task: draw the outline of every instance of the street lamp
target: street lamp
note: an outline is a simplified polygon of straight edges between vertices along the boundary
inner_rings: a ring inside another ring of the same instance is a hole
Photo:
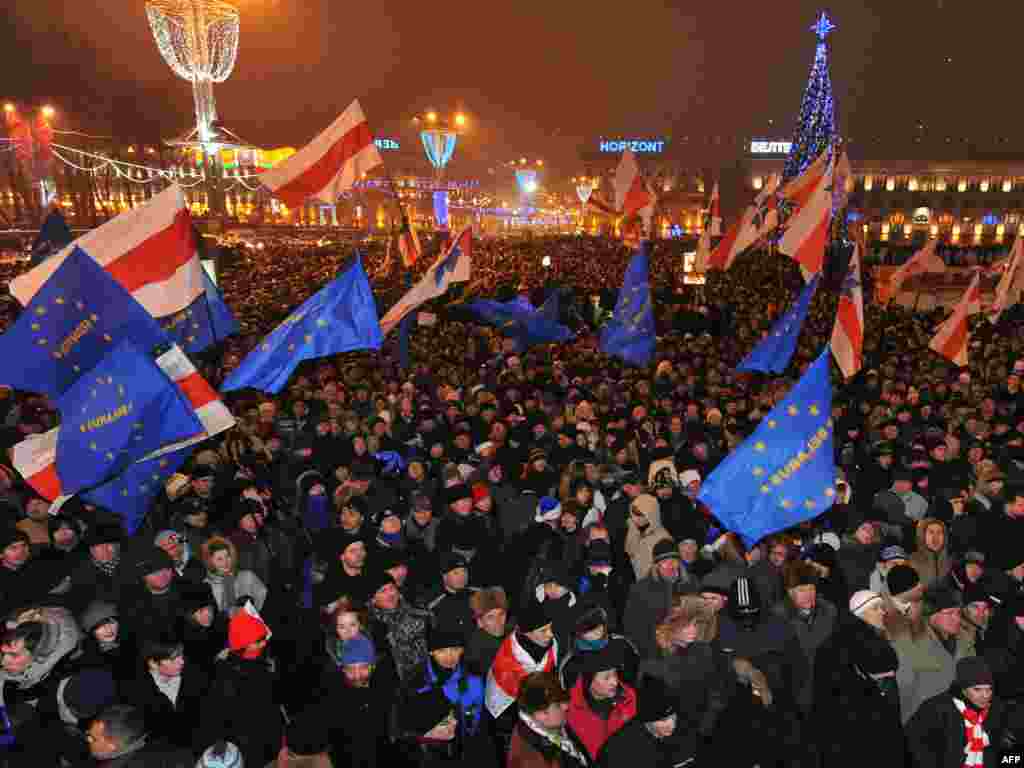
[[[459,135],[465,131],[468,121],[466,114],[459,112],[454,113],[449,119],[442,118],[436,111],[431,109],[422,116],[422,121],[429,125],[420,132],[421,141],[428,160],[434,169],[435,185],[439,187],[446,167],[454,153]],[[442,189],[434,189],[434,205],[435,217],[439,227],[447,228],[448,219],[448,193]],[[417,116],[413,122],[420,123],[421,119]]]

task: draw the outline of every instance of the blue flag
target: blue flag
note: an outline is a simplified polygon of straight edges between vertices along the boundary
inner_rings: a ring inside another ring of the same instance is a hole
[[[796,347],[799,335],[813,297],[819,282],[820,275],[816,275],[804,288],[795,304],[774,324],[769,333],[744,359],[739,365],[737,370],[770,372],[781,374],[788,366]]]
[[[71,494],[98,484],[122,472],[130,465],[162,447],[202,434],[204,429],[193,408],[179,388],[157,365],[154,359],[140,350],[128,339],[113,347],[102,361],[72,385],[56,402],[63,417],[56,448],[56,470],[61,482],[62,493]]]
[[[833,504],[835,497],[835,469],[831,413],[830,350],[828,346],[789,393],[760,423],[754,433],[735,449],[706,479],[698,497],[728,529],[740,534],[748,546],[768,535],[820,515]]]
[[[238,322],[206,271],[202,270],[205,291],[190,305],[180,312],[160,319],[163,328],[170,338],[189,354],[195,354],[239,332]]]
[[[506,336],[515,340],[517,353],[534,344],[565,342],[575,336],[571,330],[558,322],[559,316],[558,294],[556,290],[551,296],[538,310],[524,296],[518,296],[509,302],[500,302],[492,300],[476,300],[467,304],[466,308],[497,328]]]
[[[648,273],[648,241],[643,241],[627,268],[614,312],[601,334],[600,348],[605,354],[619,357],[629,363],[639,366],[647,366],[655,354],[656,332]]]
[[[61,212],[58,208],[54,208],[47,216],[32,246],[31,262],[34,267],[57,253],[73,241],[74,237]]]
[[[78,247],[73,252],[44,284],[8,331],[0,336],[0,359],[18,362],[7,366],[0,375],[0,381],[15,388],[59,397],[107,356],[113,347],[127,339],[149,355],[156,348],[168,345],[168,339],[157,322],[133,297],[87,254]]]
[[[382,336],[374,298],[359,255],[351,267],[305,302],[262,341],[229,376],[221,389],[225,392],[248,387],[276,394],[285,386],[290,376],[301,361],[350,351],[369,349],[379,350],[382,344]]]
[[[82,493],[79,497],[85,502],[99,506],[117,513],[121,516],[124,528],[133,536],[142,523],[153,501],[164,488],[169,477],[178,470],[195,449],[194,444],[159,457],[138,462],[128,467],[125,472],[116,478]]]

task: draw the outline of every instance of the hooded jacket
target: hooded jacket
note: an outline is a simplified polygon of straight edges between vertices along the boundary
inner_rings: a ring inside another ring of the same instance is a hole
[[[926,588],[945,579],[948,575],[952,567],[952,560],[948,552],[949,538],[948,529],[944,522],[936,518],[927,517],[917,521],[915,535],[916,551],[910,556],[910,564],[918,574],[922,584]],[[929,551],[925,544],[925,533],[927,528],[932,525],[941,525],[944,535],[943,546],[938,553]]]
[[[0,669],[0,706],[6,706],[5,691],[11,687],[16,689],[18,698],[25,700],[36,698],[43,693],[43,685],[51,681],[55,686],[58,681],[52,674],[60,663],[70,658],[78,648],[82,636],[79,627],[70,611],[55,607],[46,607],[27,612],[19,618],[19,623],[36,620],[43,625],[43,633],[29,666],[20,674],[14,675]]]
[[[628,524],[625,542],[625,551],[631,561],[636,578],[640,580],[647,576],[653,563],[653,548],[661,539],[671,539],[670,533],[661,525],[660,504],[647,517],[649,524],[647,528],[642,531],[637,527],[632,515],[628,513]]]

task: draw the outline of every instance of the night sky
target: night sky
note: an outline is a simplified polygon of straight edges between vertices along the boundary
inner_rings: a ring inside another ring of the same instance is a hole
[[[580,173],[579,147],[594,144],[600,135],[670,136],[683,162],[733,164],[741,153],[738,141],[743,136],[789,137],[813,54],[814,37],[808,30],[822,5],[802,0],[774,3],[727,0],[700,3],[639,0],[623,3],[535,0],[499,4],[451,0],[441,3],[356,3],[339,0],[240,0],[242,26],[239,60],[231,80],[215,89],[222,121],[245,139],[262,146],[302,145],[358,96],[377,135],[396,135],[412,143],[411,115],[430,106],[445,110],[463,107],[472,117],[473,132],[461,145],[452,171],[475,172],[521,155],[544,158],[550,168]],[[977,149],[1015,151],[1024,96],[1018,88],[1020,33],[1024,26],[1024,5],[1004,0],[856,0],[827,6],[839,28],[832,36],[832,71],[840,130],[861,145],[854,153],[873,158],[962,157]],[[60,0],[15,0],[14,12],[0,30],[1,97],[33,105],[50,101],[61,111],[61,127],[113,133],[124,141],[153,141],[182,133],[191,121],[190,87],[171,73],[152,42],[142,0],[105,0],[95,3]]]

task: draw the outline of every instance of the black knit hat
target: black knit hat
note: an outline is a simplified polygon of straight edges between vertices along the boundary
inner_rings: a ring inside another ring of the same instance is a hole
[[[207,607],[216,607],[216,602],[210,585],[205,582],[194,582],[187,579],[181,579],[178,590],[180,598],[181,612],[183,616],[189,617],[198,610]]]
[[[464,634],[455,630],[444,628],[438,628],[429,632],[428,641],[428,651],[432,652],[438,650],[450,648],[464,648],[466,645],[466,639]]]
[[[404,731],[417,736],[422,736],[426,734],[449,717],[453,711],[454,706],[446,697],[441,688],[436,687],[428,689],[425,693],[418,693],[406,700],[400,711],[401,726]]]
[[[609,617],[604,607],[599,604],[584,604],[580,606],[574,625],[574,629],[577,636],[582,635],[598,627],[603,626],[607,627],[609,624]]]
[[[30,541],[29,535],[13,526],[8,525],[6,526],[0,526],[0,550],[4,549],[12,544],[20,541],[28,545]]]
[[[465,559],[461,555],[451,552],[445,552],[440,555],[439,562],[440,573],[444,575],[459,568],[468,568],[468,564]]]
[[[85,536],[85,542],[86,546],[90,547],[103,544],[111,544],[120,543],[124,537],[124,533],[120,525],[109,524],[100,524],[91,528]]]
[[[636,716],[639,722],[648,723],[664,720],[677,714],[677,699],[669,695],[664,683],[657,677],[648,677],[638,692],[638,702]]]
[[[525,633],[531,632],[542,628],[551,624],[553,620],[549,614],[544,603],[540,603],[534,600],[528,600],[519,612],[517,619],[517,625],[519,630]]]
[[[886,582],[891,596],[898,596],[915,588],[920,584],[920,579],[915,569],[908,565],[901,564],[893,567],[886,576]]]
[[[929,617],[946,609],[962,607],[962,598],[959,593],[942,586],[937,586],[929,589],[924,596],[924,616]]]
[[[388,585],[395,585],[394,579],[388,572],[377,570],[368,573],[366,582],[367,590],[371,601],[379,590]]]
[[[967,657],[957,661],[956,665],[955,682],[958,688],[964,689],[981,685],[994,685],[994,679],[990,668],[984,657]]]
[[[472,499],[471,489],[463,483],[458,483],[445,490],[445,498],[446,504],[451,505],[463,499]]]
[[[168,553],[161,548],[153,545],[142,553],[142,554],[136,562],[136,573],[142,577],[167,569],[174,570],[174,562]]]

